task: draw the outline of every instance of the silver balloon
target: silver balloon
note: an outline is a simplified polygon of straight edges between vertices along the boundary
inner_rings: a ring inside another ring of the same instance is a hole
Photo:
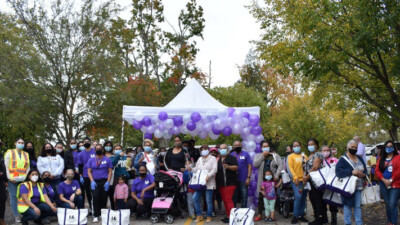
[[[168,129],[172,128],[174,125],[173,120],[171,119],[167,119],[165,122],[165,127]]]
[[[150,134],[155,132],[156,127],[153,125],[151,125],[147,127],[147,133],[151,133]]]
[[[234,123],[232,127],[232,133],[236,135],[240,134],[241,132],[241,128],[240,124],[236,123]]]
[[[156,138],[160,138],[164,135],[163,134],[159,129],[155,129],[154,134],[154,135]]]

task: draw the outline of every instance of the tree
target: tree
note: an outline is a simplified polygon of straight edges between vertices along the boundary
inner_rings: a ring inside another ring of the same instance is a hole
[[[277,69],[278,73],[291,75],[302,78],[304,87],[311,81],[314,86],[336,85],[336,91],[340,91],[364,105],[373,105],[376,113],[387,115],[397,133],[397,127],[400,122],[400,100],[398,83],[400,70],[399,63],[400,50],[398,46],[400,39],[400,6],[397,1],[297,1],[264,0],[265,5],[261,5],[254,1],[250,7],[251,13],[258,19],[264,32],[262,39],[257,45],[263,59],[273,68]]]

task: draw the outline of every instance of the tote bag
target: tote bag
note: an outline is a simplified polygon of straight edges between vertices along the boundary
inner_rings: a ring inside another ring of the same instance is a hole
[[[129,225],[130,214],[130,210],[129,209],[117,210],[105,209],[101,209],[101,213],[102,225]]]
[[[207,188],[206,183],[206,179],[208,172],[208,170],[199,170],[194,173],[192,178],[191,179],[189,183],[189,188],[196,191],[206,190]]]
[[[309,173],[311,177],[311,179],[316,188],[321,191],[325,189],[327,184],[327,179],[331,176],[335,174],[335,164],[330,165],[327,161],[327,166],[324,167],[315,171]]]
[[[376,184],[374,185],[373,185],[368,177],[367,178],[367,186],[365,187],[364,188],[361,195],[361,204],[366,205],[366,204],[370,204],[378,202],[380,202],[381,198],[380,197],[380,186]]]
[[[335,173],[331,173],[330,177],[328,178],[326,188],[332,191],[340,194],[344,197],[348,198],[352,196],[355,191],[358,177],[352,175],[348,177],[342,178],[338,178]],[[351,166],[353,166],[352,164],[347,157],[342,156],[342,158],[348,162]]]
[[[58,208],[57,213],[58,224],[61,225],[86,225],[87,223],[87,221],[88,209],[72,209],[62,208]]]
[[[230,218],[229,225],[254,225],[253,219],[255,212],[255,211],[249,208],[232,208],[230,214]]]
[[[323,195],[323,199],[324,203],[334,206],[339,207],[343,207],[343,204],[341,196],[339,193],[336,193],[329,190],[325,190]]]

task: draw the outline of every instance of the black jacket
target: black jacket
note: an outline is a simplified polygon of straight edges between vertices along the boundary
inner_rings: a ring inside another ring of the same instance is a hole
[[[75,167],[73,154],[73,150],[69,149],[71,150],[64,151],[61,155],[63,157],[64,161],[64,171],[68,169],[71,169],[75,171]]]

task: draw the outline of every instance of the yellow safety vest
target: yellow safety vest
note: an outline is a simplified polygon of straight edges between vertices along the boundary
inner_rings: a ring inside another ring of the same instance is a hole
[[[10,154],[10,158],[9,171],[10,179],[12,179],[15,177],[22,176],[26,176],[27,169],[29,166],[29,156],[27,152],[23,151],[21,151],[21,157],[20,157],[18,152],[17,149],[11,150],[11,149],[7,151],[7,154]]]
[[[28,197],[30,201],[32,199],[33,193],[32,182],[28,181],[18,185],[16,197],[18,198],[18,206],[17,204],[18,212],[21,214],[25,212],[25,211],[29,209],[29,205],[24,202],[20,194],[20,189],[21,185],[25,185],[28,189]],[[43,183],[37,183],[38,191],[40,194],[40,202],[45,202],[45,199],[42,191],[43,187]]]

